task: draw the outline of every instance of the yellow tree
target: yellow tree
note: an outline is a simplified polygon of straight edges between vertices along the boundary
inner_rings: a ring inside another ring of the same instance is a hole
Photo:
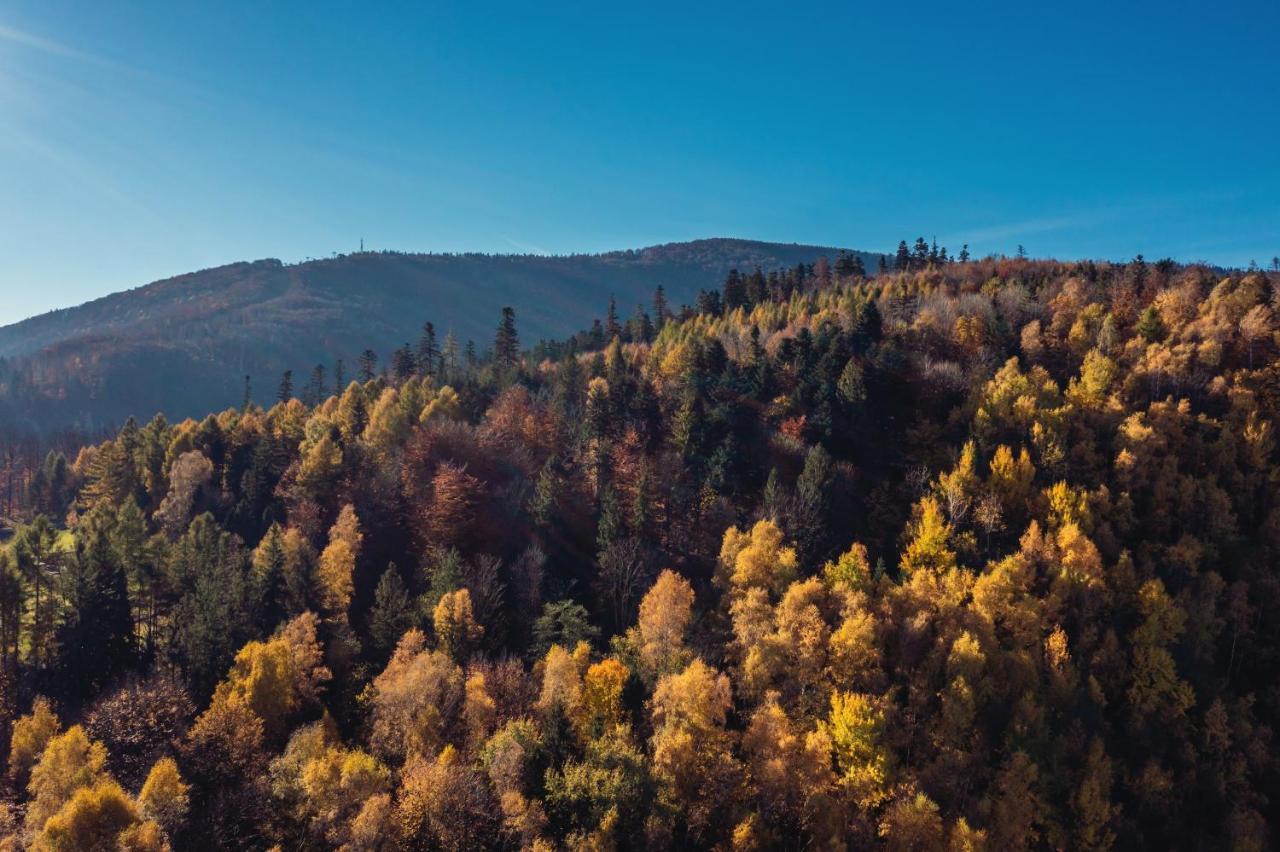
[[[35,699],[31,713],[20,718],[14,723],[11,738],[9,757],[9,775],[20,787],[25,785],[31,768],[40,758],[49,743],[61,731],[60,723],[47,699],[41,696]]]
[[[794,548],[785,546],[782,530],[771,520],[765,519],[757,522],[748,533],[732,527],[725,531],[716,572],[716,582],[735,597],[754,587],[764,588],[778,597],[797,576],[797,557]]]
[[[445,744],[455,725],[464,699],[463,671],[444,652],[427,650],[425,635],[417,629],[406,632],[385,670],[371,683],[369,698],[372,707],[370,744],[382,755],[401,760],[416,755],[434,755]]]
[[[316,635],[317,620],[313,613],[304,613],[280,628],[272,638],[264,642],[252,641],[239,651],[228,677],[216,687],[208,713],[224,706],[243,706],[260,719],[269,738],[276,738],[285,731],[290,716],[299,709],[318,700],[320,688],[332,675],[322,664],[323,652]]]
[[[189,805],[189,786],[182,779],[175,761],[168,756],[157,761],[150,771],[138,795],[138,803],[144,816],[158,823],[169,836],[174,836],[184,825]]]
[[[687,662],[688,656],[685,646],[685,636],[692,618],[693,590],[687,580],[670,570],[664,570],[641,601],[638,622],[632,630],[641,668],[650,678],[676,671]]]
[[[832,744],[826,731],[820,728],[805,734],[793,723],[779,704],[777,694],[770,692],[752,715],[743,737],[742,748],[761,813],[769,824],[803,825],[813,832],[815,844],[824,847],[835,846],[839,839],[839,826],[829,794],[835,782],[831,759]]]
[[[133,832],[130,839],[136,842],[125,845],[119,842],[123,833],[140,822],[136,805],[114,779],[104,778],[89,786],[82,786],[46,821],[31,845],[33,852],[75,852],[90,850],[127,848],[141,848],[137,841],[144,836]],[[167,845],[155,846],[157,838],[151,838],[151,844],[142,848],[167,848]]]
[[[330,532],[329,542],[320,557],[316,578],[317,596],[322,607],[327,615],[340,620],[345,618],[354,589],[353,576],[363,537],[354,508],[349,504],[344,506]]]
[[[457,661],[463,661],[469,655],[484,634],[484,629],[474,618],[470,593],[465,587],[445,594],[439,600],[433,611],[433,624],[439,648]]]
[[[725,728],[726,715],[732,703],[729,679],[700,660],[694,660],[683,672],[664,676],[659,680],[651,701],[652,737],[652,773],[659,786],[659,796],[666,807],[681,817],[692,837],[705,841],[728,816],[728,810],[737,799],[742,777],[741,767],[732,754],[732,740]]]
[[[873,697],[858,693],[834,692],[831,697],[831,707],[825,729],[831,740],[837,769],[842,783],[849,787],[856,801],[861,807],[870,808],[877,806],[889,795],[888,782],[891,765],[891,754],[883,742],[885,721],[883,712]]]
[[[912,538],[901,560],[901,569],[904,576],[909,577],[919,571],[927,571],[938,576],[956,567],[956,557],[949,545],[951,527],[944,519],[940,505],[933,496],[923,497],[918,506],[918,518],[913,526]]]
[[[77,725],[50,740],[39,760],[32,769],[28,790],[30,797],[26,818],[28,830],[35,832],[43,828],[46,821],[63,807],[78,789],[95,785],[106,778],[105,767],[107,753],[101,743],[91,741],[81,726]]]
[[[630,673],[624,665],[614,658],[607,658],[588,667],[584,676],[579,708],[574,720],[580,739],[584,742],[607,733],[624,722],[624,712],[622,704],[622,692]]]

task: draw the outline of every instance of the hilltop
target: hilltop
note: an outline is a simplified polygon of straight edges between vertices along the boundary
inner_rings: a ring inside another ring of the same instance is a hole
[[[558,256],[363,252],[291,265],[272,259],[235,263],[174,277],[0,328],[0,423],[8,427],[97,429],[135,415],[145,418],[160,410],[178,418],[241,403],[244,375],[251,375],[260,402],[270,401],[282,371],[292,369],[300,378],[318,362],[331,369],[340,358],[351,368],[366,346],[386,358],[394,347],[418,341],[424,321],[432,321],[442,337],[451,330],[462,344],[473,339],[482,351],[490,341],[502,306],[515,307],[523,344],[569,335],[603,316],[611,295],[625,319],[641,303],[647,307],[660,284],[674,307],[694,300],[699,290],[717,288],[730,268],[775,270],[838,255],[837,248],[728,239],[709,239],[608,253]],[[869,267],[878,256],[859,253]]]

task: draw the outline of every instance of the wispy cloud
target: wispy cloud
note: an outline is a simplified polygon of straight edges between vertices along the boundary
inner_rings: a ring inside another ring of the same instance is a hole
[[[0,41],[17,45],[62,58],[105,67],[122,68],[118,63],[100,56],[77,49],[54,40],[0,23]]]
[[[1044,233],[1097,226],[1118,218],[1118,212],[1114,209],[1108,209],[1061,216],[1032,218],[1023,220],[998,224],[970,230],[948,237],[947,241],[957,243],[985,243]]]

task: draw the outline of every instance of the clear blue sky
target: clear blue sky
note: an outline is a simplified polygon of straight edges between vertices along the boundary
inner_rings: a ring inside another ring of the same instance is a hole
[[[1020,242],[1035,256],[1128,258],[1137,253],[1239,265],[1280,254],[1280,2],[1047,4],[768,4],[548,4],[79,2],[0,0],[0,323],[192,269],[269,255],[289,261],[367,246],[410,250],[591,251],[718,235],[891,250],[900,238],[934,237],[952,249],[1012,253]]]

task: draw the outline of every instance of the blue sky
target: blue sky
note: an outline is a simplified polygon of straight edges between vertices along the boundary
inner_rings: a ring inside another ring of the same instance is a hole
[[[58,0],[0,0],[0,323],[197,268],[262,257],[297,260],[365,246],[408,250],[595,251],[712,235],[892,250],[900,238],[934,237],[952,249],[1012,253],[1020,242],[1036,256],[1127,258],[1139,253],[1229,264],[1266,263],[1280,248],[1280,3],[918,4],[557,4],[62,2]]]

